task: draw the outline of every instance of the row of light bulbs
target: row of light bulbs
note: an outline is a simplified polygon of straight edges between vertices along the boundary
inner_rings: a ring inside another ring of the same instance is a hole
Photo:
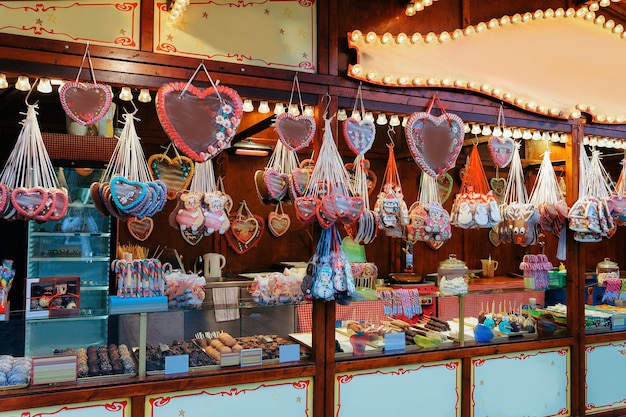
[[[53,79],[45,78],[36,79],[36,90],[41,93],[47,94],[53,91],[52,85],[62,85],[66,81]],[[32,86],[29,77],[21,75],[17,79],[14,86],[16,90],[27,92],[31,90]],[[132,101],[134,97],[131,88],[127,86],[122,87],[118,97],[123,101]],[[149,89],[145,88],[141,88],[137,97],[138,101],[145,103],[151,102],[152,98]],[[5,89],[9,87],[9,84],[5,73],[0,73],[0,89]]]
[[[433,0],[411,0],[413,1],[409,1],[406,7],[405,12],[406,16],[410,17],[415,16],[416,13],[425,9],[425,7],[431,6],[433,4]]]

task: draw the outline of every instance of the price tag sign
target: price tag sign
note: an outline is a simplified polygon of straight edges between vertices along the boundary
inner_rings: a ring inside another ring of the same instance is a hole
[[[241,366],[244,367],[249,366],[262,365],[262,354],[263,352],[261,348],[253,348],[251,349],[245,349],[240,352],[241,356]]]
[[[384,348],[385,352],[397,352],[406,350],[405,333],[403,332],[399,332],[397,333],[386,333],[384,336],[384,342],[385,346]]]
[[[300,344],[290,344],[286,345],[279,345],[279,363],[298,361],[300,360]]]
[[[166,356],[165,359],[165,375],[173,374],[186,373],[189,371],[189,355],[185,354],[184,355]]]
[[[239,352],[234,352],[230,353],[221,353],[220,356],[220,366],[222,367],[235,366],[240,365],[241,360],[241,356]]]
[[[32,357],[32,377],[31,381],[32,385],[37,385],[46,384],[46,385],[64,382],[75,382],[77,379],[77,355],[57,355],[46,357]]]

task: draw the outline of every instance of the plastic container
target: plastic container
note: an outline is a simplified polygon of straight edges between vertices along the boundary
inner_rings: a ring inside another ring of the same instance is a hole
[[[549,288],[552,289],[559,289],[565,287],[566,278],[567,274],[567,271],[561,270],[552,270],[548,272]]]
[[[597,264],[596,268],[597,280],[599,285],[603,285],[606,280],[613,279],[619,279],[620,275],[619,267],[617,263],[612,261],[608,258],[606,258]]]
[[[468,270],[466,263],[456,258],[456,254],[450,254],[448,259],[440,262],[438,269],[438,277],[437,284],[441,293],[451,295],[464,294],[468,292],[468,278],[467,274]]]

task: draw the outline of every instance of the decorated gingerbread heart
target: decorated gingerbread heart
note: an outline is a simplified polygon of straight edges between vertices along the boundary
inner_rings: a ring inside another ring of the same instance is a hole
[[[153,219],[150,217],[136,218],[138,217],[131,217],[126,221],[128,231],[131,236],[137,240],[141,241],[145,241],[149,237],[153,230],[154,224]]]
[[[464,136],[464,124],[461,118],[454,114],[446,113],[436,117],[424,112],[411,114],[408,120],[405,129],[408,146],[415,161],[425,173],[433,177],[438,177],[456,165],[456,160],[462,148]]]
[[[294,204],[296,215],[302,223],[306,224],[314,222],[316,218],[317,208],[321,203],[320,199],[313,197],[305,197],[297,197]]]
[[[65,82],[59,89],[58,92],[62,107],[68,116],[78,123],[84,126],[88,126],[94,124],[104,117],[110,108],[112,101],[112,93],[110,88],[106,85],[95,83],[85,84],[73,81]]]
[[[189,158],[185,156],[178,156],[171,158],[164,154],[154,154],[148,159],[147,163],[149,172],[153,180],[161,180],[166,185],[167,193],[167,199],[172,200],[176,198],[177,192],[188,188],[193,177],[194,171],[194,162]]]
[[[147,190],[145,184],[137,181],[132,181],[122,176],[116,176],[111,179],[109,185],[113,202],[123,213],[130,213],[133,208],[143,203]]]
[[[229,216],[231,226],[224,235],[229,246],[238,254],[244,254],[256,246],[262,237],[265,225],[263,219],[259,216],[255,215],[244,217],[240,216],[238,213],[234,213]],[[256,223],[245,220],[250,220],[250,217],[254,219]],[[250,229],[249,226],[256,226]]]
[[[295,152],[308,146],[313,139],[316,131],[316,125],[314,117],[303,115],[295,116],[288,112],[279,114],[276,118],[275,125],[276,130],[281,141],[286,147]]]
[[[286,197],[289,185],[289,175],[277,171],[273,168],[269,168],[265,170],[264,177],[265,184],[270,197],[275,201],[282,201]]]
[[[346,142],[349,148],[357,155],[366,153],[372,146],[375,140],[376,130],[374,123],[368,119],[358,120],[351,117],[344,121],[343,131]]]
[[[361,162],[364,164],[365,173],[366,177],[368,194],[371,194],[375,187],[377,183],[377,176],[374,171],[370,169],[370,164],[369,160],[365,159]],[[349,163],[344,165],[351,181],[354,182],[354,178],[356,174],[354,163]]]
[[[290,226],[291,221],[289,215],[284,213],[270,212],[268,215],[268,228],[272,234],[276,237],[280,237],[286,233]]]
[[[488,147],[493,160],[496,166],[500,168],[505,168],[512,161],[515,148],[515,143],[513,139],[509,137],[507,138],[501,138],[497,136],[491,136],[488,141]]]
[[[219,85],[202,90],[183,82],[165,83],[158,91],[156,97],[156,109],[159,120],[165,132],[175,145],[187,156],[197,162],[203,162],[213,157],[229,146],[232,139],[240,123],[243,112],[243,102],[236,91],[228,87]]]
[[[32,218],[44,210],[47,199],[47,194],[46,190],[40,187],[36,187],[28,189],[23,187],[19,187],[12,190],[11,195],[11,203],[16,210],[18,215],[23,216],[28,219]]]
[[[490,179],[490,185],[495,194],[499,196],[504,196],[506,189],[507,185],[507,181],[506,178],[499,177],[495,177]]]

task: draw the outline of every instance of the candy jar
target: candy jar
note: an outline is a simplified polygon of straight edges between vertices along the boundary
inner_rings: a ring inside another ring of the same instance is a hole
[[[440,262],[438,269],[438,286],[441,293],[449,295],[456,295],[468,293],[467,277],[466,276],[468,269],[464,262],[456,258],[456,255],[450,254],[448,259]]]
[[[604,260],[598,263],[596,267],[597,279],[599,285],[603,285],[607,280],[615,279],[619,279],[620,274],[619,267],[617,263],[612,261],[608,258],[605,258]]]

